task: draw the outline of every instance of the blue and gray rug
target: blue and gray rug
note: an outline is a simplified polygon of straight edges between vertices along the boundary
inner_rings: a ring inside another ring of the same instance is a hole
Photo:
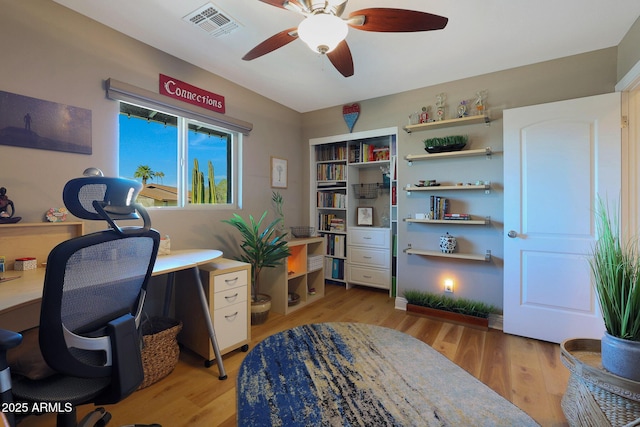
[[[238,426],[516,426],[522,427],[537,425],[528,415],[426,344],[408,335],[392,329],[357,323],[325,323],[300,326],[268,337],[251,350],[242,363],[238,377]]]

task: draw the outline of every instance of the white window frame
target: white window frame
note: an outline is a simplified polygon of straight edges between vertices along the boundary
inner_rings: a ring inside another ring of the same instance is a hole
[[[242,172],[242,154],[243,136],[249,134],[254,126],[250,123],[199,107],[190,105],[174,99],[109,78],[105,83],[107,98],[135,105],[178,117],[178,165],[179,169],[178,184],[178,206],[172,206],[152,207],[151,209],[217,209],[240,209],[242,204],[241,184]],[[204,125],[232,134],[232,187],[231,191],[232,203],[216,204],[187,204],[189,166],[187,162],[187,148],[188,127],[186,123],[181,127],[179,122],[188,120],[200,122]],[[120,108],[118,104],[118,113]]]

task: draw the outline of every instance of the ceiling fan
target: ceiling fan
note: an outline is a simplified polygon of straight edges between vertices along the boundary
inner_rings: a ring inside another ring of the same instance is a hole
[[[305,15],[305,18],[297,28],[291,28],[280,32],[267,39],[248,52],[242,59],[250,61],[273,51],[299,38],[303,40],[313,51],[325,54],[337,70],[345,77],[349,77],[355,74],[351,52],[345,40],[349,27],[359,30],[377,32],[417,32],[443,29],[447,24],[448,18],[424,12],[391,8],[368,8],[352,12],[347,19],[341,18],[348,0],[258,0],[271,5]]]

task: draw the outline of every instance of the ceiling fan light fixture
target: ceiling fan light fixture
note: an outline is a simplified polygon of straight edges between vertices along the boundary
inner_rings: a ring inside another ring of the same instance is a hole
[[[310,16],[302,21],[298,27],[298,35],[313,51],[323,54],[330,52],[342,41],[346,38],[348,31],[348,27],[346,21],[334,15],[324,13],[321,13]]]

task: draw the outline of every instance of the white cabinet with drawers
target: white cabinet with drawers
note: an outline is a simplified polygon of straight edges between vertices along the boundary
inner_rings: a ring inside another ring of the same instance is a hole
[[[352,285],[363,285],[378,288],[387,289],[391,289],[391,263],[392,259],[391,246],[391,230],[386,228],[356,227],[351,227],[348,232],[347,259],[348,259],[347,272],[347,285],[348,289]]]
[[[250,319],[250,305],[251,301],[249,284],[250,272],[250,265],[239,261],[220,258],[211,263],[199,267],[203,287],[208,300],[210,312],[219,348],[222,355],[239,348],[246,352],[251,338]],[[209,337],[203,314],[198,307],[200,303],[196,291],[193,274],[189,272],[177,272],[175,291],[176,317],[183,322],[183,328],[178,337],[179,343],[205,358],[205,365],[210,366],[215,356]]]

